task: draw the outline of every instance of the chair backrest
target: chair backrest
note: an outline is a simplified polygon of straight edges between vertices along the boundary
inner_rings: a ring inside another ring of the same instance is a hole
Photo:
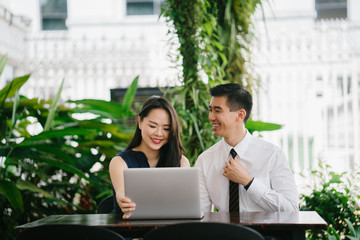
[[[102,214],[109,213],[113,212],[114,208],[114,204],[113,197],[112,195],[108,197],[107,197],[100,202],[97,209],[97,212]]]
[[[191,240],[245,240],[263,240],[265,239],[260,233],[255,230],[245,226],[239,225],[228,224],[220,223],[216,223],[194,222],[192,223],[182,223],[171,225],[169,225],[159,228],[148,233],[144,236],[144,240],[163,240],[167,239],[178,240],[182,239]]]
[[[28,228],[17,235],[16,240],[49,240],[47,239],[56,240],[110,240],[126,240],[121,235],[113,231],[107,229],[91,226],[80,225],[72,224],[55,224],[51,225],[44,225]]]

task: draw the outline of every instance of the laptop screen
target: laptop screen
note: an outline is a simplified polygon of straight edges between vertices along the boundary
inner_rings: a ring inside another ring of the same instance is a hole
[[[133,168],[124,170],[125,196],[130,198],[136,205],[136,209],[132,214],[130,219],[198,219],[202,217],[200,203],[200,188],[199,184],[200,170],[197,168]]]

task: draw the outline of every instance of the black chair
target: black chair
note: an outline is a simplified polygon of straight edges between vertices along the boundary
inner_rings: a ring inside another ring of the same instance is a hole
[[[44,225],[28,228],[17,235],[16,240],[49,240],[47,239],[56,240],[117,240],[126,240],[121,235],[113,231],[103,228],[96,227],[92,226],[79,225],[73,224],[55,224],[51,225]]]
[[[97,209],[97,212],[101,214],[109,213],[113,212],[114,208],[114,204],[113,197],[112,195],[108,197],[107,197],[100,202]]]
[[[163,240],[167,239],[178,240],[232,240],[263,240],[265,239],[260,233],[255,230],[245,226],[239,225],[228,224],[220,223],[191,222],[189,223],[181,223],[172,225],[168,225],[151,231],[144,236],[144,240]]]

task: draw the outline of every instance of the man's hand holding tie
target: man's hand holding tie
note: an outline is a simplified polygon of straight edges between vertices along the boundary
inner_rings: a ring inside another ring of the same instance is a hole
[[[246,186],[251,182],[253,178],[246,170],[236,158],[240,156],[235,156],[237,157],[231,158],[225,163],[225,164],[223,176],[224,176],[230,180],[231,180],[244,186]]]

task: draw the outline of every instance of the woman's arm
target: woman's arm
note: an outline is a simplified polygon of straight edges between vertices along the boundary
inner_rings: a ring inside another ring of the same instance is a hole
[[[185,156],[182,156],[181,161],[180,165],[181,163],[181,167],[190,167],[190,164],[188,160]]]
[[[127,219],[131,216],[131,214],[135,209],[136,205],[129,198],[125,197],[124,184],[124,173],[123,175],[124,169],[128,168],[126,163],[125,162],[120,156],[115,156],[111,161],[109,165],[109,171],[112,184],[116,194],[116,199],[119,206],[124,214],[122,218]]]

